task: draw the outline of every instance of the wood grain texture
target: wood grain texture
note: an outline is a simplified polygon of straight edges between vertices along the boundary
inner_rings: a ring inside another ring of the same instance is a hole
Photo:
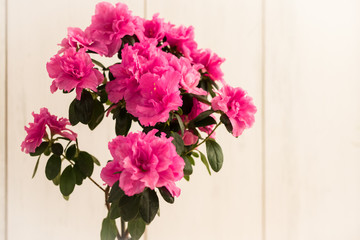
[[[0,97],[1,95],[0,104],[0,239],[5,239],[6,237],[6,188],[6,0],[0,0],[0,63]]]
[[[32,111],[39,112],[40,107],[47,107],[51,113],[60,116],[67,116],[68,107],[75,94],[64,95],[59,91],[51,95],[49,88],[52,80],[47,75],[45,64],[59,50],[57,45],[66,35],[66,30],[68,26],[84,28],[90,24],[91,17],[94,13],[96,1],[83,0],[79,1],[49,1],[37,0],[33,1],[11,0],[9,4],[9,60],[8,64],[9,74],[9,134],[9,190],[8,194],[9,202],[8,210],[9,214],[8,226],[9,236],[8,240],[23,239],[99,239],[102,218],[106,216],[103,193],[87,180],[81,187],[76,187],[68,202],[63,199],[58,188],[45,178],[44,169],[46,162],[44,157],[40,162],[38,173],[32,181],[31,179],[32,171],[37,159],[20,152],[20,145],[25,136],[24,125],[33,120],[31,115]],[[87,126],[78,126],[71,128],[78,133],[80,148],[93,154],[105,165],[110,158],[107,147],[107,142],[115,136],[113,121],[106,119],[95,131],[90,132]],[[136,14],[143,16],[143,0],[125,1]],[[94,178],[100,183],[100,169],[98,166],[94,172]]]
[[[183,193],[172,206],[162,201],[161,206],[161,217],[155,219],[148,229],[149,239],[167,240],[200,239],[215,240],[224,239],[261,240],[261,105],[261,1],[225,1],[205,0],[187,1],[149,0],[148,5],[147,17],[151,18],[154,13],[159,12],[161,17],[175,24],[191,25],[195,26],[195,37],[201,48],[209,48],[221,56],[227,59],[223,66],[226,81],[233,86],[245,88],[253,98],[259,110],[256,116],[256,123],[253,129],[245,132],[243,136],[236,139],[229,134],[222,127],[217,134],[217,138],[221,143],[225,157],[225,161],[222,171],[209,176],[201,162],[197,162],[189,183],[183,180],[179,183]]]
[[[360,239],[360,99],[359,91],[360,87],[360,44],[360,2],[355,0],[343,1],[278,0],[280,1],[267,1],[266,10],[266,87],[266,112],[265,116],[266,130],[266,240],[310,240],[325,239],[329,240],[342,239],[352,240]]]

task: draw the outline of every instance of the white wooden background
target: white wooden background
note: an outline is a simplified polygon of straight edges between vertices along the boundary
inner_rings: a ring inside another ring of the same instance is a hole
[[[177,24],[194,25],[197,40],[200,46],[212,49],[227,60],[223,67],[225,78],[231,85],[246,88],[258,107],[255,126],[238,139],[232,138],[222,129],[218,134],[225,156],[225,163],[221,172],[209,177],[203,165],[197,164],[190,183],[181,181],[182,194],[173,205],[161,204],[161,217],[157,217],[148,229],[146,240],[221,239],[258,240],[356,240],[360,239],[360,8],[360,1],[356,0],[159,0],[126,0],[133,13],[150,18],[156,11],[167,20]],[[63,200],[59,191],[42,174],[46,162],[41,162],[37,176],[30,180],[35,160],[20,151],[20,145],[25,136],[23,126],[32,120],[31,113],[46,105],[53,114],[65,116],[72,96],[67,97],[60,93],[50,94],[50,82],[44,65],[57,50],[56,44],[64,37],[68,26],[85,28],[89,23],[97,0],[62,1],[36,0],[0,0],[0,175],[0,239],[10,240],[29,239],[98,239],[102,219],[106,214],[102,194],[88,181],[76,188],[69,201]],[[75,130],[79,133],[81,148],[90,150],[104,163],[110,157],[106,145],[114,137],[112,121],[107,120],[91,133],[83,126],[76,126]]]

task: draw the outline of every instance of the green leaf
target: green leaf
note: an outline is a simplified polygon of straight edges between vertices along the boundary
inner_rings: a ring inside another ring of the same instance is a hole
[[[52,152],[56,155],[61,156],[63,152],[63,146],[59,143],[55,143],[53,144],[52,144],[51,148]]]
[[[220,118],[220,120],[225,126],[228,132],[232,134],[233,127],[230,120],[226,114],[222,114]]]
[[[98,166],[100,166],[101,165],[98,159],[92,155],[91,156],[92,158],[94,163]]]
[[[125,108],[121,109],[119,113],[116,117],[115,129],[116,135],[120,135],[125,136],[127,135],[131,127],[132,121],[131,115],[128,113],[127,112]]]
[[[192,155],[197,158],[199,157],[199,154],[198,153],[193,151],[194,152],[191,152]]]
[[[191,164],[191,165],[195,166],[195,162],[193,158],[192,159],[191,155],[187,155],[188,158]]]
[[[61,177],[60,173],[52,180],[54,184],[54,185],[58,186],[60,183],[60,175]]]
[[[73,191],[75,186],[76,181],[76,177],[72,167],[70,164],[69,166],[65,168],[60,177],[60,189],[61,193],[65,196],[69,196]]]
[[[186,175],[184,175],[184,179],[187,181],[191,180],[190,179],[190,176]]]
[[[211,168],[216,172],[218,172],[221,168],[223,164],[223,154],[222,150],[220,146],[216,141],[212,139],[208,139],[206,142],[206,147],[207,155]]]
[[[193,169],[190,161],[188,157],[189,156],[182,156],[183,160],[184,158],[185,165],[183,171],[185,176],[186,175],[191,175],[193,173]]]
[[[52,180],[60,173],[61,167],[61,159],[59,155],[53,154],[48,160],[45,169],[45,173],[48,180]]]
[[[161,195],[165,201],[172,204],[173,202],[174,204],[174,200],[175,200],[171,193],[169,191],[166,187],[162,187],[158,188]]]
[[[67,201],[69,200],[69,196],[64,196],[63,194],[63,198]]]
[[[41,154],[38,158],[33,171],[32,177],[33,179],[36,174],[38,168],[39,162],[41,156]]]
[[[30,156],[38,156],[42,154],[47,148],[49,144],[49,142],[42,142],[35,150],[35,152],[31,153],[30,152]]]
[[[119,186],[119,181],[115,182],[111,188],[109,195],[108,202],[112,203],[113,202],[120,200],[120,198],[121,198],[125,195],[123,191]]]
[[[89,177],[92,175],[94,167],[94,162],[92,157],[89,153],[82,151],[80,151],[78,155],[75,159],[75,164],[79,169],[85,176]]]
[[[195,118],[188,123],[188,124],[191,128],[195,127],[197,122],[200,122],[209,116],[215,111],[211,110],[208,110],[206,111],[205,111],[201,113]]]
[[[74,156],[75,158],[77,147],[76,149],[76,144],[72,144],[74,145],[69,146],[66,151],[66,154],[65,155],[67,159],[72,160],[73,160]]]
[[[131,236],[131,238],[132,240],[136,240],[140,239],[140,238],[143,234],[145,230],[146,226],[145,222],[140,218],[138,218],[131,220],[128,224],[128,230]]]
[[[175,114],[176,117],[178,121],[178,123],[181,131],[182,137],[184,134],[185,127],[183,122],[181,118],[178,114]]]
[[[69,120],[72,126],[74,126],[78,124],[79,123],[79,119],[78,119],[76,114],[75,111],[75,104],[77,100],[76,97],[72,102],[69,107]]]
[[[115,220],[111,219],[107,217],[107,218],[104,219],[102,223],[101,234],[100,232],[101,238],[101,240],[113,240],[115,239],[117,234],[117,230],[115,222]]]
[[[159,201],[157,195],[155,191],[148,188],[142,192],[140,199],[140,207],[139,211],[142,218],[147,224],[151,223],[159,209]]]
[[[94,101],[90,92],[83,90],[80,101],[76,99],[75,102],[74,108],[76,116],[79,121],[84,124],[88,124],[91,119],[94,106]]]
[[[93,63],[102,68],[103,69],[107,68],[100,62],[94,59],[91,59]]]
[[[193,97],[189,94],[186,93],[182,95],[183,104],[181,108],[183,112],[183,114],[187,115],[191,112],[193,105]]]
[[[109,214],[108,213],[109,218],[114,219],[116,219],[120,217],[120,213],[119,202],[117,201],[111,204]]]
[[[80,170],[78,166],[78,165],[75,164],[73,168],[74,174],[75,172],[76,180],[76,185],[81,185],[83,181],[86,177]]]
[[[138,195],[130,196],[125,195],[119,200],[120,214],[121,218],[125,221],[129,221],[135,218],[137,215],[139,211],[139,207],[140,199]]]
[[[185,148],[184,143],[182,138],[179,134],[175,132],[171,132],[171,136],[173,137],[172,143],[174,144],[176,148],[176,152],[180,155],[185,151]]]
[[[201,120],[194,123],[195,126],[198,127],[203,127],[211,125],[216,124],[216,122],[214,118],[210,116],[207,117]]]
[[[93,110],[91,118],[88,124],[90,130],[94,130],[103,119],[104,117],[104,107],[102,103],[96,99],[95,98],[94,103]]]
[[[209,174],[210,176],[211,174],[211,173],[208,161],[207,160],[205,155],[201,152],[199,152],[200,154],[202,163],[205,165]]]

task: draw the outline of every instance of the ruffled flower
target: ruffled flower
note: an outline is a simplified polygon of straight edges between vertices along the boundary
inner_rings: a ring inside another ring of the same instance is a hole
[[[65,127],[71,123],[65,118],[61,118],[57,119],[57,116],[53,115],[49,113],[47,108],[40,108],[40,114],[36,114],[33,112],[32,114],[34,118],[34,123],[29,123],[29,127],[24,126],[27,133],[26,139],[22,142],[21,146],[22,152],[28,153],[35,152],[36,147],[38,147],[41,143],[43,138],[48,138],[49,136],[46,130],[46,125],[50,130],[50,135],[52,136],[56,134],[60,135],[73,141],[75,141],[78,135],[72,131]]]
[[[212,80],[219,80],[223,82],[223,75],[224,75],[221,69],[221,65],[225,60],[224,58],[220,58],[216,53],[213,53],[210,49],[206,49],[204,50],[200,50],[194,51],[192,55],[191,54],[194,63],[203,65],[203,67],[202,71],[208,75]]]
[[[165,35],[165,28],[164,19],[157,17],[160,15],[158,14],[154,14],[152,20],[145,20],[144,23],[144,36],[148,38],[154,38],[158,40],[159,41],[163,39]]]
[[[219,91],[219,96],[214,97],[212,100],[212,107],[215,111],[219,110],[225,113],[229,118],[233,128],[233,135],[236,137],[240,136],[245,129],[251,127],[255,120],[254,115],[257,110],[253,102],[251,97],[247,96],[247,92],[240,88],[234,88],[230,86],[226,85]]]
[[[77,52],[75,48],[71,47],[71,48],[66,49],[62,55],[57,54],[48,62],[46,66],[49,76],[54,79],[50,88],[51,92],[54,93],[58,89],[64,90],[69,92],[76,87],[76,91],[77,99],[81,98],[82,89],[87,88],[97,92],[97,86],[103,81],[104,77],[98,70],[93,68],[94,64],[92,62],[90,57],[83,48]]]
[[[139,39],[143,39],[143,22],[141,18],[132,16],[131,12],[126,5],[122,3],[118,3],[114,6],[110,3],[102,2],[96,5],[95,15],[92,18],[92,24],[84,31],[86,32],[88,31],[91,36],[92,40],[97,43],[101,48],[98,52],[95,48],[95,51],[102,54],[108,57],[111,57],[118,52],[122,44],[121,38],[127,35],[131,36],[136,35]],[[102,46],[104,46],[107,48],[105,52],[103,52]]]
[[[156,130],[152,130],[146,134],[142,132],[133,133],[129,133],[126,137],[122,136],[118,136],[109,143],[109,149],[114,161],[109,162],[101,171],[101,177],[105,183],[111,186],[118,180],[120,188],[124,191],[126,195],[130,196],[141,193],[147,187],[151,189],[158,187],[166,187],[172,195],[178,197],[181,191],[175,184],[175,182],[181,180],[183,176],[183,169],[185,164],[182,158],[176,153],[176,149],[172,142],[172,137],[168,138],[163,134],[159,137],[155,136]]]
[[[167,24],[166,27],[166,31],[165,35],[166,37],[166,41],[171,47],[175,47],[177,51],[181,53],[187,58],[191,59],[191,55],[197,48],[197,44],[194,38],[195,35],[193,26],[187,27],[180,25],[182,26],[176,27],[177,26],[171,24]]]

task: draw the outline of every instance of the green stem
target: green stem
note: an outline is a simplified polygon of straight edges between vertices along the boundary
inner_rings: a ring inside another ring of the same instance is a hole
[[[208,140],[210,137],[221,124],[221,120],[208,135],[204,140],[195,146],[193,147],[188,151],[182,154],[182,156],[184,156],[191,152],[198,147]]]

